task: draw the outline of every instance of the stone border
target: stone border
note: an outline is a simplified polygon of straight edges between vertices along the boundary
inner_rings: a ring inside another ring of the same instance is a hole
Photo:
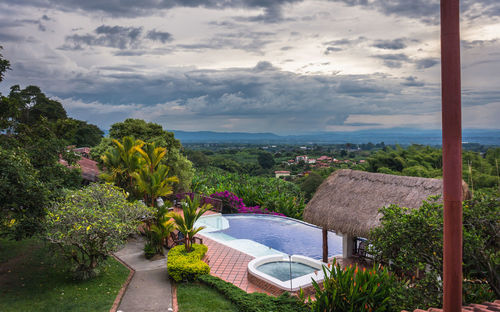
[[[116,297],[110,310],[110,312],[116,312],[128,286],[130,283],[135,273],[135,270],[119,258],[113,254],[112,256],[119,262],[123,265],[128,268],[130,272],[127,279],[123,285],[122,286]]]
[[[173,282],[171,285],[172,293],[172,306],[173,312],[178,312],[177,292],[177,283]]]

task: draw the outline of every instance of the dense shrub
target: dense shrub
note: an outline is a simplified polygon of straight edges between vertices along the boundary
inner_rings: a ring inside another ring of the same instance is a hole
[[[64,255],[76,263],[75,273],[77,277],[84,279],[94,276],[98,273],[97,268],[102,261],[119,247],[126,239],[128,235],[136,231],[142,217],[151,215],[151,209],[142,204],[128,202],[123,190],[108,184],[93,184],[80,190],[68,192],[64,199],[53,204],[48,210],[45,223],[46,239],[60,247]]]
[[[192,244],[192,251],[188,253],[183,245],[176,246],[171,249],[168,254],[168,258],[167,262],[168,272],[171,278],[178,282],[185,280],[192,281],[196,279],[200,275],[206,274],[210,273],[210,268],[206,263],[201,260],[204,256],[208,249],[207,246],[199,244]]]
[[[217,290],[237,306],[239,311],[244,312],[303,312],[308,311],[308,307],[296,298],[291,296],[287,292],[277,297],[271,296],[261,293],[247,293],[241,289],[230,283],[222,280],[220,278],[209,275],[201,275],[198,279],[203,283]]]
[[[397,284],[394,277],[390,276],[387,269],[374,266],[371,270],[360,269],[356,266],[350,266],[343,269],[335,262],[330,268],[323,266],[325,277],[321,287],[316,281],[312,281],[315,289],[315,301],[309,299],[312,311],[323,312],[321,311],[342,312],[373,311],[397,311],[391,307],[391,296]]]
[[[370,234],[370,253],[374,255],[376,260],[391,264],[391,269],[409,286],[401,289],[401,308],[412,310],[418,308],[425,309],[432,306],[439,307],[442,303],[442,293],[443,207],[441,203],[433,201],[424,202],[419,209],[410,209],[393,205],[381,209],[382,217],[380,227],[374,229]],[[465,280],[463,286],[465,303],[479,303],[490,300],[500,295],[500,290],[498,273],[500,269],[500,224],[497,219],[500,212],[500,197],[498,193],[488,195],[477,192],[472,200],[464,202],[463,209],[463,275]]]
[[[40,229],[40,220],[42,220],[44,215],[44,206],[48,203],[49,191],[45,185],[39,180],[39,172],[33,167],[27,154],[21,149],[14,149],[10,150],[4,149],[0,146],[0,166],[1,170],[0,177],[0,235],[8,235],[18,239],[32,235]]]

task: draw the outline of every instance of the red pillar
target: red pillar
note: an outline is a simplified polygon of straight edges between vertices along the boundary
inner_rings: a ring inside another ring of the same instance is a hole
[[[323,251],[322,260],[323,262],[328,263],[328,233],[326,228],[324,226],[322,229],[322,247]]]
[[[443,147],[444,220],[443,279],[444,292],[443,297],[443,307],[445,312],[461,312],[462,298],[462,172],[461,143],[461,95],[460,62],[459,5],[459,0],[441,0],[441,57],[442,91],[442,113]]]

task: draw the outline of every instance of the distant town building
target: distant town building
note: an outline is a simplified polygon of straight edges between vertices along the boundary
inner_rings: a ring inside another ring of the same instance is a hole
[[[315,164],[316,163],[316,159],[310,158],[309,158],[307,162],[309,164]]]
[[[275,172],[275,177],[277,178],[290,176],[290,171],[275,171],[274,174]]]
[[[300,156],[296,156],[295,161],[295,162],[299,163],[298,162],[302,161],[307,162],[308,160],[308,156],[306,155],[302,155]]]
[[[332,160],[332,157],[326,156],[322,156],[318,158],[317,157],[317,161],[328,162],[332,162],[333,158]]]

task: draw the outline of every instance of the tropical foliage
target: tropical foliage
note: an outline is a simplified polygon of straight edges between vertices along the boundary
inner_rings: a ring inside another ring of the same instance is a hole
[[[173,220],[169,217],[168,212],[167,205],[162,206],[157,208],[155,214],[154,219],[149,227],[145,227],[145,233],[148,238],[144,248],[146,257],[150,258],[157,254],[162,255],[164,254],[163,247],[170,234],[175,230],[175,225]]]
[[[116,123],[112,125],[109,133],[110,139],[102,140],[101,144],[92,150],[92,157],[96,160],[102,163],[102,155],[115,148],[115,144],[113,140],[124,140],[125,137],[132,137],[143,142],[150,143],[156,143],[155,148],[164,148],[166,152],[160,163],[169,167],[169,176],[177,176],[180,182],[173,186],[175,192],[184,192],[190,189],[194,171],[192,164],[182,153],[182,147],[179,141],[175,139],[173,133],[164,130],[160,125],[153,123],[148,123],[139,119],[127,119],[123,122]]]
[[[197,227],[194,226],[197,220],[206,212],[212,207],[211,204],[206,203],[200,206],[200,196],[195,196],[193,200],[188,195],[182,205],[183,213],[181,214],[173,212],[169,213],[167,217],[171,217],[175,221],[176,227],[185,237],[185,248],[187,252],[191,252],[191,246],[193,243],[195,235],[204,228],[203,226]]]
[[[392,148],[387,146],[371,155],[368,159],[365,169],[372,172],[386,173],[400,175],[425,177],[432,178],[438,178],[442,176],[442,153],[441,149],[426,146],[416,145],[412,145],[407,148],[403,148],[399,146]],[[500,160],[500,148],[489,148],[484,155],[477,152],[467,151],[463,152],[463,179],[468,183],[472,190],[479,190],[485,188],[496,188],[500,187],[500,172],[499,168]]]
[[[391,269],[409,286],[403,288],[400,302],[406,310],[440,306],[442,298],[442,257],[443,241],[442,237],[443,227],[443,213],[442,204],[432,200],[423,203],[420,209],[412,210],[394,205],[381,209],[382,217],[381,226],[373,230],[370,235],[370,251],[378,262],[390,263]],[[498,274],[500,267],[499,241],[500,226],[498,219],[500,212],[500,203],[498,194],[494,195],[476,194],[474,199],[464,203],[463,218],[464,222],[463,233],[463,252],[464,296],[467,302],[481,302],[499,295],[498,291],[499,279]]]
[[[375,266],[371,269],[360,268],[357,266],[350,266],[342,269],[334,260],[332,267],[323,266],[323,272],[325,277],[321,285],[313,280],[313,286],[315,290],[314,301],[309,297],[308,302],[311,307],[311,311],[324,312],[322,311],[339,312],[378,311],[396,311],[391,304],[391,294],[398,285],[394,277],[391,276],[386,268],[379,267]]]
[[[45,223],[46,233],[46,239],[58,246],[61,252],[75,263],[74,271],[77,277],[83,279],[95,276],[98,272],[98,267],[102,261],[120,246],[126,239],[129,234],[136,232],[141,218],[150,216],[152,212],[147,206],[137,202],[128,202],[123,190],[108,184],[93,184],[80,190],[68,192],[64,199],[53,204],[48,210]]]
[[[305,206],[304,198],[300,189],[296,184],[279,179],[263,177],[254,177],[249,175],[225,173],[218,170],[208,170],[203,172],[198,172],[193,180],[193,190],[205,194],[213,194],[228,191],[234,194],[242,200],[246,206],[251,207],[258,206],[269,211],[280,213],[290,217],[301,219],[303,210]]]
[[[136,198],[141,198],[150,206],[156,206],[157,199],[161,196],[166,196],[172,194],[173,189],[172,184],[179,181],[177,177],[168,175],[169,171],[169,167],[161,163],[167,152],[165,148],[157,147],[155,143],[145,143],[132,137],[124,137],[122,142],[117,140],[113,140],[115,148],[107,151],[101,158],[107,171],[101,175],[103,179],[125,189]]]
[[[49,191],[45,184],[41,182],[38,171],[34,169],[26,152],[22,149],[5,150],[0,145],[0,166],[1,170],[0,177],[0,217],[0,234],[7,235],[20,239],[26,236],[30,236],[39,231],[40,225],[44,215],[44,206],[48,203]]]

